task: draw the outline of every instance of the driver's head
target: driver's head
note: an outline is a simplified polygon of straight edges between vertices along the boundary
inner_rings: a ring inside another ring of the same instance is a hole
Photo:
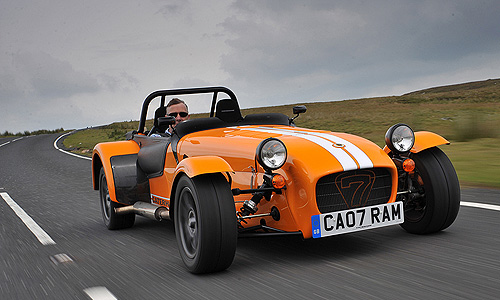
[[[166,112],[167,116],[171,116],[175,117],[175,123],[171,127],[175,127],[177,124],[190,118],[190,116],[188,112],[188,107],[186,103],[182,100],[177,98],[172,98],[167,105]]]

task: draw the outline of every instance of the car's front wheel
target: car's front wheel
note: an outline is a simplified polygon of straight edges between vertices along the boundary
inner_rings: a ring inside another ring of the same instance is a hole
[[[99,178],[100,204],[104,223],[108,229],[113,230],[118,229],[122,229],[132,227],[135,221],[135,214],[131,214],[119,215],[115,213],[115,208],[121,206],[121,205],[111,200],[108,187],[105,173],[103,168],[101,168]]]
[[[415,154],[411,157],[415,162],[415,172],[411,177],[413,186],[420,196],[412,200],[405,203],[405,221],[401,226],[407,231],[411,233],[422,234],[431,233],[446,229],[452,224],[458,215],[460,203],[460,189],[459,182],[454,167],[446,155],[438,147],[434,147]]]
[[[179,250],[182,260],[191,273],[206,273],[224,270],[230,266],[234,258],[237,240],[237,228],[236,215],[233,196],[228,183],[221,174],[208,174],[191,178],[184,176],[179,179],[175,195],[175,212],[174,217],[176,236]]]

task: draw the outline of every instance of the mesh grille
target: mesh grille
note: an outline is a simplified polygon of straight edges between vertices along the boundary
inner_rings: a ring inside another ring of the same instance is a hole
[[[382,168],[374,168],[370,169],[355,170],[344,172],[331,174],[323,177],[319,180],[316,186],[316,199],[319,211],[325,213],[387,203],[391,195],[392,182],[389,170]]]

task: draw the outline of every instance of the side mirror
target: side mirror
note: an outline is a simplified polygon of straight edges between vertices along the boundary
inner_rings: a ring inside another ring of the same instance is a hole
[[[294,117],[289,119],[289,122],[291,126],[295,126],[294,121],[299,115],[299,114],[304,113],[308,110],[307,109],[305,105],[300,105],[298,106],[294,106],[293,109],[293,114],[295,114],[295,116]]]
[[[160,128],[166,126],[172,125],[175,124],[175,117],[171,116],[168,116],[164,117],[159,117],[158,120],[158,125]]]
[[[305,105],[302,105],[298,106],[294,106],[293,109],[293,114],[297,115],[298,114],[304,113],[308,110],[307,109]]]

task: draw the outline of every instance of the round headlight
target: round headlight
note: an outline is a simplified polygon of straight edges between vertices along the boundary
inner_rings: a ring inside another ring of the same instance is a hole
[[[285,146],[283,142],[278,139],[274,138],[268,138],[260,143],[257,149],[256,155],[259,163],[266,171],[270,170],[274,170],[278,169],[283,166],[287,158],[287,151]]]
[[[405,153],[411,150],[414,144],[415,138],[413,130],[409,126],[405,124],[396,124],[389,128],[385,136],[385,140],[386,144],[391,151],[399,153]]]

